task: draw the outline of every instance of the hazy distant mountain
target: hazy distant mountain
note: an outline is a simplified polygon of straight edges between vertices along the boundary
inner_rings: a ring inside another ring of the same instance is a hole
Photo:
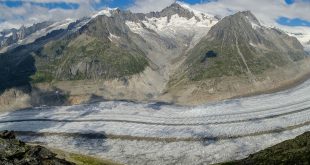
[[[51,25],[53,23],[51,22],[43,22],[41,23],[35,24],[29,27],[22,26],[20,29],[14,29],[6,30],[2,32],[1,33],[1,47],[5,47],[18,42],[19,41],[24,39],[30,35],[38,31]]]
[[[22,26],[21,28],[17,29],[10,29],[0,32],[0,53],[3,52],[7,51],[8,49],[12,49],[18,46],[19,45],[23,45],[28,44],[33,42],[37,39],[46,35],[50,32],[54,31],[55,30],[67,28],[67,25],[71,22],[73,21],[69,20],[64,20],[66,21],[57,22],[55,23],[51,21],[41,22],[43,23],[38,23],[28,27]]]

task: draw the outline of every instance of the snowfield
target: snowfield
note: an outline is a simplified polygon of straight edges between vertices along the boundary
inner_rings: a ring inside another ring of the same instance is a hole
[[[127,164],[208,164],[244,158],[250,154],[301,134],[310,130],[310,80],[296,87],[282,92],[251,97],[223,101],[206,105],[191,107],[154,103],[139,103],[114,101],[83,105],[56,107],[42,107],[0,114],[0,130],[14,130],[18,132],[20,138],[28,142],[42,143],[54,147],[73,152],[77,152],[115,160]]]

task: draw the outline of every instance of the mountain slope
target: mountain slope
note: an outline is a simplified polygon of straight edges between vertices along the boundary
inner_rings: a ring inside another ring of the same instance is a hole
[[[181,4],[175,3],[160,12],[152,12],[145,15],[139,20],[127,20],[126,24],[132,32],[142,37],[144,42],[136,43],[140,48],[145,51],[147,56],[154,64],[158,70],[159,73],[163,76],[165,83],[161,90],[163,90],[171,75],[181,64],[185,57],[186,53],[196,45],[200,41],[202,37],[206,35],[212,26],[217,23],[218,20],[212,16],[199,12],[190,10]]]
[[[118,78],[139,73],[144,70],[148,63],[143,52],[137,48],[135,44],[130,41],[128,28],[121,22],[121,18],[112,18],[105,16],[98,16],[83,27],[77,32],[59,40],[51,42],[46,45],[40,50],[35,52],[35,56],[37,60],[37,68],[41,71],[46,71],[53,75],[54,79],[59,80],[93,79],[100,79]]]
[[[224,18],[211,28],[207,35],[192,49],[188,52],[186,60],[176,73],[170,80],[168,92],[168,97],[172,96],[181,98],[186,102],[186,97],[191,96],[192,99],[199,102],[206,100],[213,101],[256,92],[277,87],[287,83],[287,80],[292,80],[306,73],[308,66],[303,64],[306,54],[302,46],[296,38],[292,37],[277,29],[262,26],[254,15],[248,11],[244,11]]]
[[[0,86],[0,92],[8,88],[25,85],[29,85],[31,79],[30,76],[35,74],[38,71],[36,67],[36,61],[35,56],[33,56],[34,52],[38,51],[44,45],[55,40],[61,39],[67,34],[74,33],[76,27],[83,23],[83,20],[82,20],[72,23],[65,29],[60,29],[54,30],[48,33],[44,36],[34,40],[28,44],[18,46],[15,48],[10,49],[4,53],[0,54],[0,63],[2,64],[0,67],[0,72],[2,76],[0,78],[1,83]]]
[[[55,23],[26,37],[25,42],[4,48],[8,50],[0,55],[0,68],[1,78],[0,91],[3,92],[9,89],[27,84],[36,89],[42,90],[49,94],[53,91],[66,93],[62,98],[68,98],[67,104],[86,102],[93,98],[116,99],[124,99],[150,101],[150,100],[174,102],[185,104],[201,103],[272,89],[295,81],[304,75],[307,69],[305,53],[302,46],[296,38],[289,36],[280,30],[262,26],[256,18],[249,12],[240,12],[220,20],[211,15],[194,10],[181,3],[175,3],[159,12],[144,13],[134,13],[117,9],[107,9],[100,12],[91,17],[75,21],[64,21],[67,23]]]
[[[260,73],[269,68],[274,68],[306,58],[303,47],[296,38],[290,36],[279,30],[266,28],[260,25],[257,19],[249,12],[240,12],[234,15],[226,17],[217,24],[212,27],[205,39],[200,42],[190,53],[187,62],[189,64],[191,80],[200,80],[205,78],[220,77],[224,75],[231,76],[242,74],[246,74],[255,81],[255,75]],[[212,51],[216,54],[216,58],[208,57],[208,53],[211,53]]]

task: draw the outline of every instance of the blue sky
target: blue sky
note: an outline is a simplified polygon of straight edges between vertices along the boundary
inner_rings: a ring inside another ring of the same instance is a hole
[[[24,4],[29,3],[32,5],[44,7],[50,9],[60,8],[63,9],[78,9],[80,5],[78,3],[64,2],[66,1],[60,2],[38,2],[34,1],[18,0],[0,0],[0,4],[3,5],[14,8],[19,7],[20,7]],[[107,0],[100,0],[94,7],[97,9],[99,9],[105,6],[108,6],[112,8],[116,8],[116,7],[125,9],[135,2],[133,1],[135,0],[113,0],[115,1]],[[181,1],[190,4],[206,3],[215,0],[179,0]]]
[[[280,17],[276,20],[279,24],[289,26],[306,26],[310,27],[310,21],[305,20],[297,18],[290,18],[292,19],[285,17]]]
[[[2,0],[1,2],[0,0],[0,4],[12,8],[18,8],[23,6],[23,5],[28,3],[29,4],[34,6],[38,6],[50,9],[60,8],[61,9],[77,9],[81,6],[77,3],[59,2],[46,2],[44,3],[32,1],[12,0]]]
[[[290,5],[295,3],[297,1],[295,0],[285,0],[286,3]],[[310,2],[310,0],[301,0],[305,2]]]
[[[310,27],[310,20],[306,20],[299,18],[288,18],[284,16],[281,17],[280,17],[275,21],[278,21],[276,22],[282,25],[291,26],[306,26]],[[295,0],[285,0],[285,3],[288,5],[292,5],[297,1]],[[309,3],[310,6],[310,0],[303,0],[304,2]]]
[[[2,28],[8,26],[18,23],[22,24],[23,22],[34,22],[43,19],[48,19],[55,18],[62,19],[66,17],[80,17],[88,15],[96,11],[106,7],[128,9],[138,12],[145,12],[155,10],[159,10],[174,2],[174,0],[0,0],[0,30],[2,23]],[[254,14],[268,23],[272,21],[277,24],[284,26],[294,27],[299,26],[310,27],[310,17],[308,13],[310,10],[310,0],[251,0],[179,0],[179,1],[190,5],[199,9],[205,10],[214,14],[218,14],[224,16],[240,10],[253,10]],[[272,8],[268,6],[271,4]]]

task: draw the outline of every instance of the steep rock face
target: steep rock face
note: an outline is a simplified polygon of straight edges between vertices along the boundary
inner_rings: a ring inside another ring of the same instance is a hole
[[[129,36],[130,32],[128,28],[121,17],[112,17],[103,16],[99,16],[93,19],[85,25],[77,32],[59,40],[53,41],[47,44],[41,49],[34,54],[38,62],[35,66],[39,69],[37,73],[44,72],[41,74],[50,75],[51,79],[66,80],[91,79],[103,79],[118,78],[131,75],[136,74],[144,70],[148,63],[142,51],[138,49],[136,45],[132,42]]]

